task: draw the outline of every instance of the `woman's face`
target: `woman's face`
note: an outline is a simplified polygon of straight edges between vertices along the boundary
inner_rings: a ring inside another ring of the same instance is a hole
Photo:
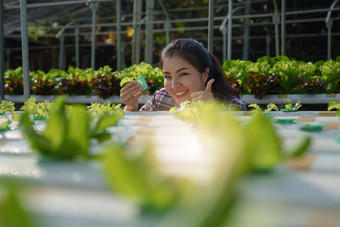
[[[175,55],[174,57],[165,57],[163,60],[163,66],[164,86],[165,88],[171,96],[171,97],[175,99],[177,105],[187,100],[191,101],[191,95],[193,92],[205,90],[205,83],[208,77],[208,73],[206,72],[201,73],[188,62],[184,59]]]

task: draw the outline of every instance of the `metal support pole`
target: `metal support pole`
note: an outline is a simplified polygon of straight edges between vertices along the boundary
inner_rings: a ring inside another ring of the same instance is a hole
[[[138,23],[141,21],[142,15],[142,1],[140,0],[134,0],[133,11],[133,28],[132,47],[132,64],[139,64],[140,62],[140,49],[141,37],[140,39],[141,25]]]
[[[331,58],[331,31],[333,24],[333,20],[330,18],[327,23],[327,59],[330,60]]]
[[[247,17],[246,16],[244,24],[243,41],[243,55],[242,59],[244,60],[248,60],[249,58],[249,39],[250,29],[249,25],[250,19],[251,18]],[[245,15],[249,15],[250,11],[250,0],[247,0],[245,3]]]
[[[212,53],[213,53],[213,48],[214,30],[214,0],[210,0],[209,3],[209,12],[208,29],[208,51]]]
[[[76,57],[75,55],[76,61],[76,67],[79,68],[79,27],[77,23],[75,25],[75,53]]]
[[[171,24],[169,16],[167,11],[162,1],[163,0],[158,0],[159,3],[165,15],[165,18],[164,29],[166,32],[166,44],[169,44],[170,40],[170,32]]]
[[[327,29],[327,59],[330,60],[331,58],[331,30],[333,25],[333,21],[331,17],[331,14],[335,6],[338,2],[340,0],[334,0],[332,4],[331,5],[326,17],[325,21]]]
[[[286,55],[286,0],[282,0],[282,4],[281,25],[281,53],[282,55]]]
[[[275,11],[273,18],[274,25],[275,31],[275,54],[276,56],[280,55],[279,46],[279,28],[280,18],[278,12]]]
[[[65,68],[64,59],[64,34],[61,34],[59,38],[60,45],[59,54],[59,69],[63,70],[65,69],[64,66]]]
[[[27,15],[27,4],[26,0],[20,0],[20,7],[21,27],[22,48],[22,60],[23,74],[23,78],[24,92],[23,90],[24,96],[24,101],[26,101],[30,96],[30,87],[29,66],[29,51],[28,36]]]
[[[91,52],[91,68],[95,69],[95,57],[96,39],[96,13],[98,4],[96,1],[95,3],[91,3],[92,17],[92,35]]]
[[[229,17],[228,20],[228,44],[227,53],[228,51],[227,57],[228,55],[227,59],[230,60],[231,60],[232,56],[232,26],[232,9],[233,7],[232,2],[234,1],[230,0],[229,0],[228,17]]]
[[[227,34],[227,28],[228,27],[224,26],[222,31],[223,39],[223,62],[225,62],[227,58],[226,50],[227,42],[227,36],[226,38]]]
[[[1,91],[0,96],[0,100],[4,100],[4,96],[5,94],[4,89],[5,85],[4,74],[5,70],[4,47],[4,32],[3,13],[3,0],[0,0],[0,74],[1,78],[0,81]]]
[[[153,20],[154,1],[155,0],[147,0],[146,3],[146,31],[145,35],[146,39],[145,52],[145,62],[151,64],[153,63]]]
[[[117,32],[117,37],[116,41],[117,41],[116,47],[117,59],[117,70],[122,70],[123,66],[122,63],[122,59],[121,55],[122,51],[121,32],[121,0],[116,0],[116,14]]]

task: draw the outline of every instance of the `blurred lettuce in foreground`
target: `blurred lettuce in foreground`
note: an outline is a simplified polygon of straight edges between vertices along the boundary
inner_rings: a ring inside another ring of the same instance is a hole
[[[164,211],[168,209],[179,199],[181,192],[186,185],[184,182],[179,179],[167,177],[160,174],[151,146],[145,146],[140,154],[132,153],[126,146],[115,143],[117,144],[106,144],[102,149],[102,154],[101,158],[104,168],[104,173],[111,188],[114,191],[128,197],[133,200],[143,208],[149,211]]]
[[[0,226],[11,227],[38,227],[36,220],[32,220],[32,219],[28,213],[24,208],[22,204],[21,192],[22,190],[20,185],[14,181],[1,179],[0,182]]]
[[[106,128],[116,125],[118,121],[118,117],[114,114],[102,114],[94,119],[91,119],[89,114],[84,106],[72,106],[67,113],[66,108],[66,97],[60,97],[52,104],[48,113],[48,118],[46,124],[46,129],[41,133],[36,132],[30,119],[29,112],[23,113],[20,122],[20,127],[23,133],[27,138],[33,150],[41,154],[66,159],[80,157],[90,158],[92,156],[89,152],[90,143],[90,139],[94,138],[101,142],[111,138],[111,134],[105,130]]]

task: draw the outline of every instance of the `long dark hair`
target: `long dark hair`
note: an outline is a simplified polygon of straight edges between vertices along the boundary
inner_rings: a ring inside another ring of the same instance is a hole
[[[208,52],[204,46],[199,42],[193,39],[178,39],[173,41],[162,50],[159,65],[162,69],[163,65],[164,58],[177,56],[182,58],[187,61],[201,73],[205,72],[208,67],[209,69],[209,75],[205,85],[211,79],[215,80],[212,86],[212,92],[215,98],[221,101],[228,101],[232,98],[229,96],[233,95],[238,96],[238,95],[227,82],[226,78],[219,61],[212,53]]]

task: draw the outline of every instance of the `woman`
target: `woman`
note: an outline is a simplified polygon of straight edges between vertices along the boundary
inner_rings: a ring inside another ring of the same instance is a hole
[[[202,44],[195,40],[191,39],[178,39],[173,41],[162,50],[159,65],[163,72],[164,78],[164,88],[157,90],[151,100],[141,107],[140,111],[164,111],[168,110],[172,107],[177,106],[186,100],[195,101],[216,100],[229,103],[245,110],[247,106],[233,95],[237,95],[232,89],[227,82],[223,71],[220,64],[215,56],[207,51]],[[139,83],[134,81],[124,86],[120,92],[120,98],[126,104],[124,111],[138,111],[138,99],[141,94],[142,89]]]

